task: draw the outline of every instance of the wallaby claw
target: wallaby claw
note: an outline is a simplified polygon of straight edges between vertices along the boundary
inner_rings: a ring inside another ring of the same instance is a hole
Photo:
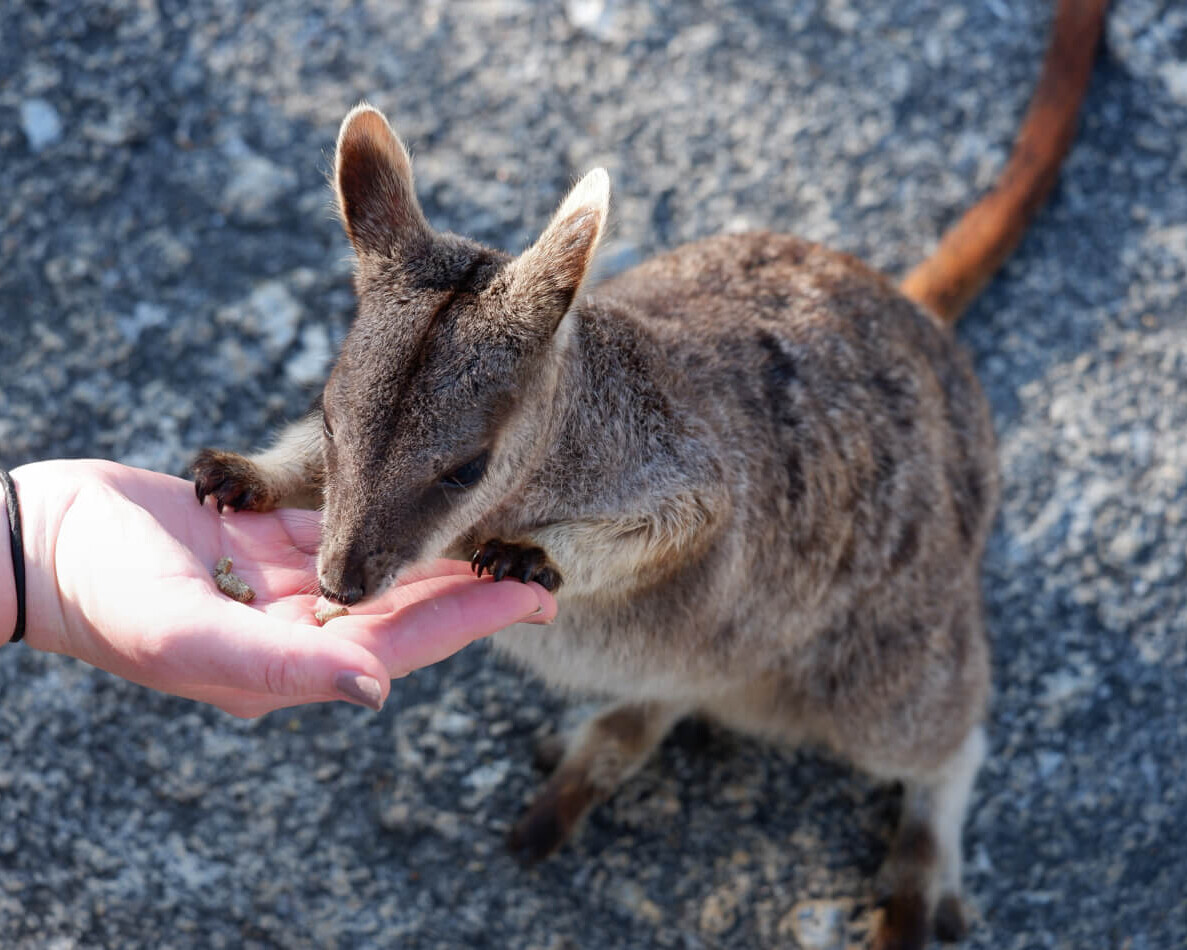
[[[206,449],[198,454],[191,466],[194,476],[195,494],[199,503],[203,505],[207,495],[213,497],[220,514],[227,506],[233,510],[267,510],[266,493],[252,464],[248,459],[235,454]]]
[[[547,556],[541,548],[506,543],[498,540],[490,540],[478,546],[471,558],[471,565],[477,576],[481,577],[484,572],[491,574],[497,582],[509,576],[524,582],[534,581],[550,591],[556,590],[561,585],[561,578],[558,572],[547,564]]]

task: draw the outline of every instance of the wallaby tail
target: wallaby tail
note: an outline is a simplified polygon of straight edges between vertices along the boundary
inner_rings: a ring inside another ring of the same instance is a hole
[[[900,286],[901,292],[935,313],[944,323],[952,325],[1015,248],[1032,217],[1053,186],[1074,135],[1078,110],[1088,85],[1096,49],[1109,0],[1058,0],[1052,35],[1038,83],[1006,167],[992,191],[973,206],[944,234],[935,252],[908,274]]]

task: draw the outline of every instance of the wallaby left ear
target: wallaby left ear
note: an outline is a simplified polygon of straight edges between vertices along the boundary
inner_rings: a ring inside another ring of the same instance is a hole
[[[511,293],[521,314],[536,323],[544,323],[546,332],[551,333],[568,310],[589,269],[608,213],[609,197],[609,177],[604,169],[596,168],[584,176],[571,191],[538,240],[514,262]]]
[[[334,181],[338,209],[348,236],[358,253],[395,254],[430,231],[415,195],[411,165],[407,152],[382,113],[365,103],[360,103],[343,119],[336,147]]]

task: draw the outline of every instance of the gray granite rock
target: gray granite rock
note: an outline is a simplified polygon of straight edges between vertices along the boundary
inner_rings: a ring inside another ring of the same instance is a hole
[[[1000,169],[1038,69],[1049,15],[1048,3],[843,0],[580,0],[384,3],[68,0],[0,6],[0,463],[67,455],[102,455],[178,473],[199,445],[248,448],[305,408],[352,315],[349,257],[323,184],[339,119],[362,97],[385,109],[411,146],[424,206],[433,223],[516,251],[530,242],[575,177],[596,163],[611,170],[614,194],[603,272],[612,273],[684,240],[742,227],[790,230],[844,249],[897,276],[919,260]],[[398,683],[384,712],[313,706],[245,723],[19,647],[0,649],[0,946],[18,948],[698,948],[859,947],[871,921],[871,880],[893,831],[898,794],[810,752],[777,751],[719,731],[680,731],[555,860],[525,872],[504,855],[502,837],[541,779],[530,765],[534,745],[563,715],[561,702],[478,647]],[[1159,950],[1187,946],[1187,162],[1183,72],[1187,14],[1178,0],[1117,0],[1075,148],[1053,198],[1012,260],[960,324],[995,409],[1005,486],[1003,512],[985,562],[985,594],[996,659],[990,758],[977,786],[966,834],[974,948],[1101,947]]]
[[[32,98],[21,103],[20,108],[21,126],[31,151],[40,152],[59,141],[62,135],[62,124],[58,112],[49,101],[39,98]]]

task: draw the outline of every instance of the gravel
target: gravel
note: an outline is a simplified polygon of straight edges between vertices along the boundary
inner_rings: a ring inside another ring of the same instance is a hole
[[[1041,60],[1050,7],[1038,0],[953,4],[939,0],[695,0],[677,4],[622,0],[336,3],[238,0],[5,3],[0,17],[0,463],[90,454],[179,473],[200,445],[249,449],[306,406],[351,318],[350,260],[324,184],[339,119],[362,97],[385,109],[412,149],[421,198],[433,223],[515,251],[527,245],[576,175],[598,163],[610,170],[615,200],[601,267],[609,274],[687,239],[740,227],[786,229],[849,251],[896,275],[918,260],[1000,169]],[[811,753],[772,750],[724,732],[684,730],[551,863],[523,872],[504,853],[501,837],[540,779],[530,765],[533,741],[565,713],[540,685],[476,648],[400,682],[381,715],[345,706],[306,707],[248,723],[125,683],[71,661],[14,647],[0,651],[0,945],[16,948],[196,947],[843,948],[867,928],[871,878],[893,832],[898,793]],[[1187,74],[1187,10],[1176,0],[1116,0],[1076,146],[1057,190],[1018,252],[960,325],[995,409],[1005,482],[1004,510],[985,562],[986,597],[996,659],[990,759],[978,783],[966,832],[967,884],[977,917],[967,948],[1110,947],[1143,950],[1187,946]]]

